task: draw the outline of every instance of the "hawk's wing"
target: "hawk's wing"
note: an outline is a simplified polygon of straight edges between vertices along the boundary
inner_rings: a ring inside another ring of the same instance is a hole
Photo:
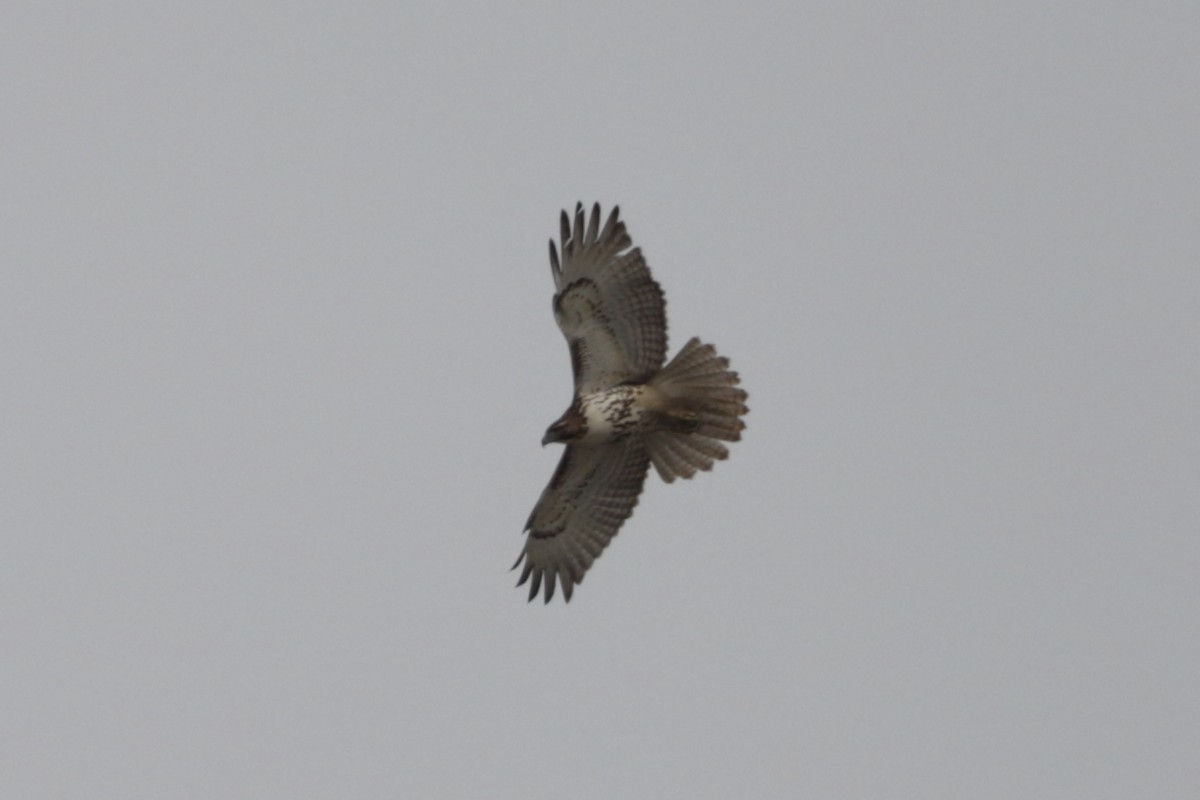
[[[645,380],[663,366],[667,343],[663,291],[652,278],[639,248],[627,249],[633,244],[615,206],[601,229],[599,204],[595,204],[587,221],[581,203],[575,209],[573,226],[565,210],[561,218],[561,263],[553,239],[550,243],[550,259],[556,290],[553,304],[556,321],[568,341],[577,396],[636,379]]]
[[[529,600],[533,600],[544,580],[546,603],[553,597],[556,581],[560,581],[567,601],[571,598],[574,585],[581,582],[585,573],[611,540],[636,505],[648,470],[649,458],[640,440],[631,437],[611,444],[596,446],[567,446],[553,477],[541,496],[527,523],[528,537],[514,568],[524,559],[525,565],[518,586],[532,578]]]

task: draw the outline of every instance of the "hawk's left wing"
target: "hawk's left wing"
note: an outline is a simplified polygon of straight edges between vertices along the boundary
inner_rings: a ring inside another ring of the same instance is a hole
[[[574,585],[581,582],[585,573],[631,514],[641,492],[649,465],[649,458],[639,439],[631,437],[610,444],[597,446],[568,446],[549,484],[543,492],[527,523],[528,537],[514,568],[526,560],[518,586],[532,578],[529,600],[533,600],[544,580],[546,604],[552,598],[557,580],[561,582],[566,601],[571,599]]]
[[[643,381],[663,366],[667,344],[665,306],[662,289],[652,278],[639,248],[630,249],[632,241],[619,217],[619,209],[615,206],[601,228],[599,204],[594,205],[588,220],[581,204],[576,206],[573,223],[564,210],[561,219],[562,261],[552,239],[550,243],[550,257],[556,292],[553,304],[555,318],[569,344],[576,394],[587,394],[633,380]]]

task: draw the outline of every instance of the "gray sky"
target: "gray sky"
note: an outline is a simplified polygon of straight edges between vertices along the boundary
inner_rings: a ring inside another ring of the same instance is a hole
[[[1194,4],[694,4],[277,4],[10,4],[0,36],[3,372],[0,531],[0,796],[16,798],[673,797],[978,798],[1192,798],[1200,788],[1200,325],[1200,13]],[[571,397],[568,353],[551,317],[546,241],[574,201],[617,203],[667,295],[673,348],[698,334],[731,358],[750,394],[747,437],[713,473],[667,487],[652,475],[637,511],[568,605],[527,605],[508,568],[521,548],[521,528],[560,453],[537,442]]]

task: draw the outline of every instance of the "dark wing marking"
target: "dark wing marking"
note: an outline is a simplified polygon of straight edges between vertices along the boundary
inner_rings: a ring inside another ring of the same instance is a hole
[[[599,203],[594,205],[587,221],[581,203],[575,208],[574,225],[564,210],[560,219],[561,261],[553,239],[550,243],[550,261],[556,289],[553,304],[555,318],[570,347],[576,394],[590,393],[632,380],[643,380],[663,366],[667,344],[664,293],[652,278],[639,248],[628,249],[633,244],[615,206],[601,228]]]
[[[529,600],[533,599],[544,582],[545,603],[549,602],[559,581],[567,602],[571,599],[573,589],[630,515],[642,490],[650,460],[639,440],[630,438],[608,445],[585,447],[568,445],[549,484],[543,492],[526,525],[528,537],[514,568],[524,560],[525,564],[518,586],[532,579]]]

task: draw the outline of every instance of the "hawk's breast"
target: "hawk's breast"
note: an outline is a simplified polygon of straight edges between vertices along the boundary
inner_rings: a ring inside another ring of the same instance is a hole
[[[663,399],[658,391],[646,385],[624,385],[580,397],[582,411],[586,420],[586,434],[577,442],[581,444],[597,444],[615,441],[634,434],[647,432],[654,417],[653,413],[661,404]]]

